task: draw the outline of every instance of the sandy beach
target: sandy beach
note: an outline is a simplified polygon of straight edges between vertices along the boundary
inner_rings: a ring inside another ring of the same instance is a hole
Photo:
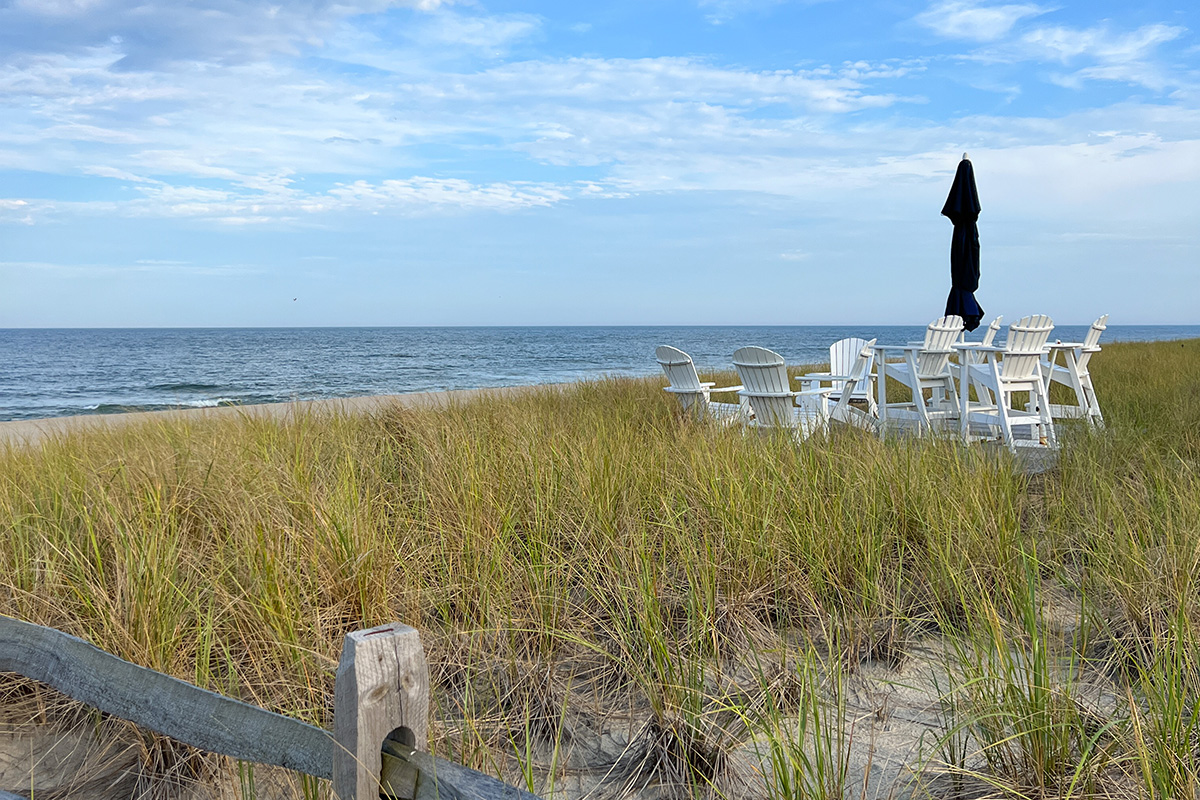
[[[303,413],[339,413],[350,414],[372,412],[392,407],[434,407],[455,402],[463,402],[485,397],[502,398],[528,391],[535,387],[521,386],[434,392],[425,392],[247,405],[240,405],[122,413],[82,415],[0,422],[0,447],[38,444],[50,438],[84,430],[112,429],[155,421],[186,419],[196,421],[246,417],[280,419]]]

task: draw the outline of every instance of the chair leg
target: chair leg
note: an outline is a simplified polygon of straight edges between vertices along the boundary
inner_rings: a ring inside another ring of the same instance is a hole
[[[791,435],[794,441],[798,444],[803,442],[822,427],[822,421],[819,416],[817,417],[805,413],[806,409],[798,408],[795,412],[790,429]]]
[[[922,390],[914,352],[910,350],[905,353],[908,370],[907,374],[912,395],[912,401],[918,417],[918,435],[922,435],[931,430],[929,417]]]
[[[960,372],[958,404],[959,410],[959,436],[964,445],[970,442],[969,432],[970,414],[970,376],[966,365],[968,356],[964,353],[961,357]]]
[[[1049,402],[1048,391],[1044,383],[1038,382],[1037,395],[1038,393],[1039,419],[1041,428],[1049,446],[1057,448],[1057,443],[1056,432],[1054,427],[1053,418]]]
[[[1089,421],[1096,427],[1103,429],[1105,425],[1104,421],[1090,376],[1090,373],[1081,377],[1081,383],[1087,402],[1087,413]]]
[[[919,430],[919,435],[924,435],[932,430],[930,419],[928,413],[928,409],[925,402],[923,392],[920,387],[920,381],[916,379],[913,391],[914,405],[917,411],[919,420],[918,424]]]
[[[877,387],[878,397],[878,404],[877,411],[879,418],[879,435],[881,440],[886,439],[888,431],[888,420],[886,363],[883,359],[880,359],[878,367]]]
[[[949,404],[953,409],[956,415],[961,413],[961,406],[959,400],[957,389],[955,385],[953,375],[946,377],[944,381],[945,387],[945,396]]]
[[[1011,403],[1011,397],[1007,392],[1002,389],[997,392],[998,408],[998,419],[1002,434],[1003,440],[1006,445],[1015,455],[1016,447],[1009,415]]]
[[[1068,374],[1069,383],[1075,395],[1079,413],[1084,419],[1090,428],[1094,425],[1090,412],[1090,405],[1080,378],[1075,369],[1069,369]]]

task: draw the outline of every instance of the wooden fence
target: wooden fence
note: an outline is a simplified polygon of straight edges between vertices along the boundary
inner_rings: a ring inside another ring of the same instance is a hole
[[[197,748],[251,762],[275,765],[331,781],[337,800],[377,800],[381,795],[417,800],[537,800],[535,795],[426,752],[428,746],[429,676],[423,649],[417,630],[396,622],[347,635],[336,675],[333,732],[223,696],[123,660],[61,631],[0,615],[0,672],[14,672],[38,681],[99,710]],[[0,791],[0,800],[20,797]]]

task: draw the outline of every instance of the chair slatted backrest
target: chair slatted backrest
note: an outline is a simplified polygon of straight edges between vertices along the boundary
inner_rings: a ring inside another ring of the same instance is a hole
[[[1039,371],[1043,349],[1054,326],[1050,317],[1046,315],[1031,315],[1022,318],[1010,326],[1001,365],[1001,376],[1006,381],[1028,381],[1040,375]]]
[[[870,373],[874,357],[874,349],[877,339],[873,339],[868,341],[859,339],[860,344],[853,363],[847,374],[850,376],[851,381],[861,384],[865,383]]]
[[[1077,358],[1077,363],[1081,373],[1086,373],[1088,363],[1093,353],[1101,351],[1098,343],[1101,336],[1107,327],[1108,314],[1104,314],[1093,323],[1084,339],[1082,348]]]
[[[980,344],[986,347],[992,346],[997,335],[1002,326],[1003,315],[997,315],[991,322],[985,332]],[[966,351],[965,355],[969,363],[983,363],[985,359],[984,355],[977,351]]]
[[[866,340],[855,337],[841,339],[830,346],[830,373],[834,375],[849,375],[856,365],[863,347],[867,344]],[[831,384],[834,390],[834,394],[839,394],[843,391],[846,381],[833,380]],[[854,394],[866,395],[866,382],[855,385]],[[867,365],[868,371],[873,360],[873,351]]]
[[[846,374],[850,379],[844,383],[851,385],[851,392],[843,391],[834,412],[835,417],[840,416],[843,409],[847,407],[852,398],[867,387],[875,353],[874,349],[877,339],[868,340],[859,340],[861,344],[849,370],[840,374]]]
[[[956,315],[949,315],[932,321],[927,328],[924,344],[918,355],[917,372],[920,377],[939,377],[945,374],[948,368],[950,357],[953,353],[952,345],[957,341],[963,329],[963,319]]]
[[[670,382],[671,387],[677,390],[703,392],[703,388],[692,359],[688,354],[676,348],[664,345],[656,348],[656,358]]]
[[[982,346],[991,346],[1002,325],[1003,316],[998,314],[991,322],[981,341]]]
[[[755,415],[756,422],[761,426],[771,426],[790,427],[794,425],[794,393],[791,389],[784,359],[779,354],[764,348],[751,346],[740,348],[733,353],[733,361],[744,389],[743,393],[748,398]]]

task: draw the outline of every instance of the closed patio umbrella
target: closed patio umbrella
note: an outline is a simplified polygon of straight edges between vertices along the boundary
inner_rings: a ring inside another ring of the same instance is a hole
[[[966,330],[972,331],[978,327],[984,313],[972,294],[977,290],[980,273],[980,249],[977,224],[980,206],[971,162],[965,153],[957,168],[953,184],[941,214],[948,217],[954,224],[950,259],[951,265],[952,286],[947,301],[945,314],[962,316]]]

